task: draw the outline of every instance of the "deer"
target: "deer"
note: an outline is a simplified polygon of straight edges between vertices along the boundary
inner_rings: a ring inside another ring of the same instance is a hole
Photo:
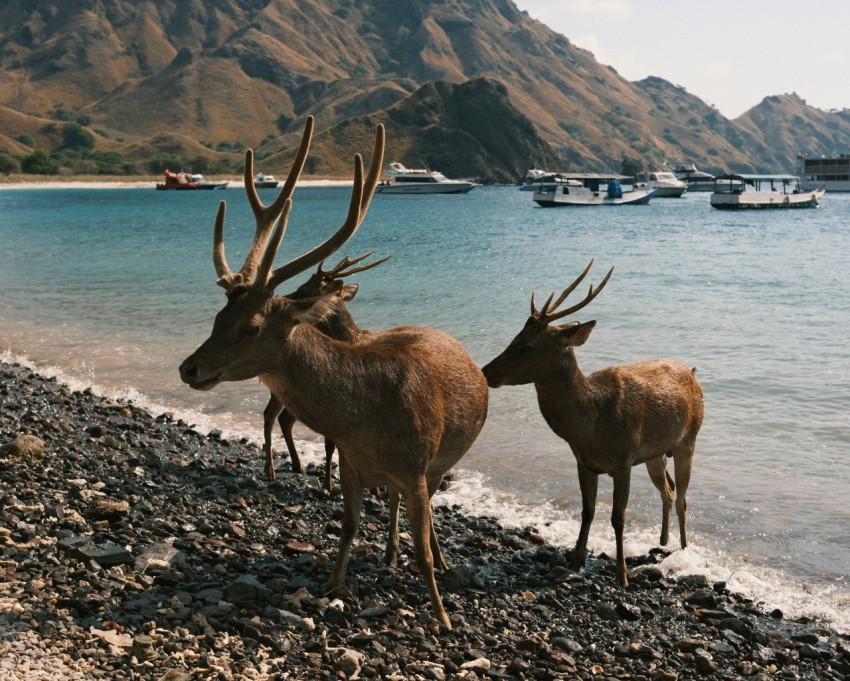
[[[356,267],[359,263],[373,255],[374,250],[352,259],[346,256],[329,270],[324,270],[324,262],[319,263],[317,269],[307,281],[286,297],[292,299],[310,298],[342,288],[342,301],[351,301],[359,290],[358,284],[343,284],[342,279],[376,267],[390,258],[387,256]],[[269,479],[275,479],[275,468],[272,447],[272,435],[275,419],[277,419],[288,450],[293,471],[300,474],[304,472],[295,445],[292,433],[297,419],[272,393],[264,412],[264,447],[265,457],[264,476]],[[316,327],[328,336],[353,343],[364,337],[371,336],[370,332],[357,326],[344,304],[340,302],[332,314],[321,321]],[[333,488],[331,464],[335,446],[331,440],[325,439],[325,466],[324,487],[329,493]]]
[[[686,515],[687,507],[686,495],[690,479],[697,434],[703,421],[703,394],[694,370],[673,359],[656,359],[602,368],[587,376],[579,369],[574,348],[585,344],[597,321],[571,321],[558,326],[551,323],[583,309],[601,292],[613,273],[613,267],[598,286],[591,285],[585,299],[558,312],[568,295],[580,285],[594,263],[592,259],[581,274],[553,301],[553,292],[538,311],[532,292],[530,318],[505,350],[482,369],[490,388],[534,383],[539,407],[548,426],[569,445],[576,460],[582,500],[581,524],[570,567],[577,572],[584,566],[588,535],[595,512],[598,476],[604,473],[613,477],[613,506],[611,519],[616,541],[616,579],[621,586],[628,587],[628,575],[623,548],[625,512],[629,497],[631,468],[643,463],[661,496],[663,508],[660,544],[666,546],[674,488],[681,547],[687,547]],[[666,456],[674,460],[675,482],[666,471]]]
[[[258,223],[242,269],[233,273],[226,261],[223,240],[225,202],[220,202],[213,229],[213,260],[219,284],[226,290],[227,302],[215,317],[211,334],[179,367],[181,380],[195,390],[210,390],[223,381],[239,381],[257,377],[300,422],[337,444],[343,512],[339,551],[326,586],[329,593],[343,588],[351,546],[360,520],[364,488],[387,486],[391,503],[401,498],[405,499],[416,564],[426,585],[434,618],[446,628],[452,628],[436,584],[434,564],[445,567],[434,538],[430,500],[446,472],[464,456],[479,434],[486,418],[489,394],[485,377],[458,340],[433,327],[399,326],[355,343],[331,338],[315,327],[341,304],[341,290],[299,300],[274,295],[276,286],[322,261],[351,238],[363,220],[380,175],[385,141],[383,125],[377,126],[373,153],[365,179],[361,155],[355,154],[353,186],[348,213],[341,227],[321,244],[275,268],[273,263],[284,236],[292,205],[290,179],[295,183],[305,160],[313,123],[308,117],[301,146],[280,196],[266,208],[247,186],[253,181],[247,169],[253,155],[246,151],[246,190]]]

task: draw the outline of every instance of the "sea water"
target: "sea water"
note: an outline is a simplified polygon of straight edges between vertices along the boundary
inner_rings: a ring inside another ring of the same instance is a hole
[[[661,567],[675,573],[699,573],[722,581],[768,608],[825,620],[841,631],[850,631],[850,214],[850,195],[828,194],[817,211],[720,212],[709,207],[707,193],[654,201],[646,207],[541,209],[515,187],[483,187],[459,196],[376,196],[361,229],[339,253],[354,256],[372,249],[390,261],[355,278],[361,289],[349,308],[361,326],[377,330],[403,324],[433,325],[457,337],[481,366],[501,352],[526,321],[533,290],[540,300],[570,284],[592,257],[596,261],[587,281],[599,282],[612,265],[615,271],[604,292],[574,318],[598,321],[590,340],[576,352],[586,374],[605,366],[656,357],[674,357],[696,368],[705,394],[705,419],[698,441],[688,498],[690,547],[680,551],[674,515],[670,554]],[[240,266],[255,226],[242,191],[158,193],[152,189],[37,189],[0,191],[0,358],[24,362],[77,388],[86,386],[158,411],[170,410],[197,426],[262,440],[262,411],[269,393],[255,381],[220,385],[210,392],[194,392],[180,382],[176,367],[208,336],[214,315],[225,302],[211,263],[212,224],[219,199],[228,200],[225,240],[231,268]],[[580,523],[580,496],[572,453],[541,418],[532,385],[492,390],[489,415],[482,434],[455,471],[456,482],[434,502],[460,504],[472,513],[493,515],[509,526],[532,526],[554,544],[572,546]],[[344,187],[299,187],[278,264],[299,254],[331,234],[344,221],[350,190]],[[657,545],[662,503],[643,467],[634,468],[626,529],[626,552],[634,556]],[[613,554],[610,478],[602,478],[590,549]],[[300,446],[308,459],[321,460],[319,438],[302,428]],[[305,273],[279,290],[285,294],[307,278]],[[276,435],[275,449],[285,457],[282,440]]]

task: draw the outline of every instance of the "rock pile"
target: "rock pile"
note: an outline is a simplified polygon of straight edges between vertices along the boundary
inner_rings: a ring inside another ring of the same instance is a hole
[[[260,479],[263,456],[253,443],[228,441],[215,432],[203,434],[167,414],[154,416],[129,404],[70,389],[18,365],[0,365],[0,679],[284,679],[614,679],[850,679],[850,642],[816,623],[784,620],[780,612],[762,613],[750,601],[702,578],[671,579],[656,567],[663,554],[657,551],[631,560],[632,585],[624,591],[615,585],[612,561],[604,555],[592,558],[581,575],[569,570],[569,551],[546,544],[531,528],[507,531],[490,518],[468,516],[456,508],[436,508],[435,523],[450,570],[437,578],[454,628],[450,632],[431,619],[427,593],[412,559],[412,544],[404,540],[398,569],[381,565],[388,517],[383,499],[368,498],[350,564],[347,590],[326,594],[322,591],[336,554],[341,515],[341,497],[321,490],[321,471],[311,467],[303,477],[282,470],[274,483]]]

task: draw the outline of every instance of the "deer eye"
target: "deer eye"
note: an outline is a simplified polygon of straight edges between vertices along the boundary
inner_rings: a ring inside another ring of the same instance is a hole
[[[259,325],[255,323],[248,324],[243,330],[243,334],[249,336],[255,336],[259,334],[260,329]]]

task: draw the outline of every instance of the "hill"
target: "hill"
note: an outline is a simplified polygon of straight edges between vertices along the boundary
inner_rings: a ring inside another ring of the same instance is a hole
[[[203,155],[210,163],[237,166],[247,145],[258,150],[258,158],[287,155],[307,113],[317,116],[321,155],[314,170],[328,173],[351,164],[342,132],[362,126],[364,120],[384,120],[391,128],[390,149],[396,159],[417,166],[423,159],[450,175],[481,176],[494,182],[517,177],[530,166],[553,165],[561,169],[618,169],[625,159],[647,167],[686,157],[709,169],[792,171],[797,152],[829,153],[850,140],[850,114],[825,112],[809,107],[793,94],[768,98],[733,122],[683,89],[656,77],[633,83],[514,6],[510,0],[245,0],[146,0],[134,3],[128,0],[7,0],[0,9],[0,147],[15,155],[57,147],[57,130],[63,121],[80,121],[94,134],[97,149],[121,154],[138,164],[163,158],[162,142],[187,159]]]

